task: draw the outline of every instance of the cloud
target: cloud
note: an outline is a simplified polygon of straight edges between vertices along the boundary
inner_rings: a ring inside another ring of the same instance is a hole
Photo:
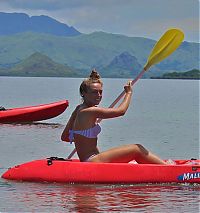
[[[2,4],[7,5],[12,8],[19,9],[38,10],[44,10],[48,11],[64,9],[71,9],[87,7],[93,8],[105,6],[105,5],[112,6],[118,5],[124,5],[124,1],[122,0],[100,0],[102,1],[96,0],[50,0],[34,0],[36,1],[30,0],[1,0],[1,2]],[[130,0],[127,0],[127,2],[130,2]]]

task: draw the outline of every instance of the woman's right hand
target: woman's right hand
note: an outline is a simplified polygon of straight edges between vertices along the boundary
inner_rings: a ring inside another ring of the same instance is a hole
[[[132,94],[132,90],[131,81],[128,81],[126,85],[125,84],[124,89],[126,93],[127,94]]]

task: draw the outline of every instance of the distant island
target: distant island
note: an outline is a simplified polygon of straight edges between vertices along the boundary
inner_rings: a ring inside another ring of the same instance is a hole
[[[189,71],[183,72],[176,72],[166,73],[161,76],[154,76],[150,78],[152,79],[187,79],[200,80],[200,70],[196,69],[194,69]]]

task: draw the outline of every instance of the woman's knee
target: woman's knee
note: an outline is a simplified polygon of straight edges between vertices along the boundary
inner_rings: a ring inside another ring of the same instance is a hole
[[[140,154],[144,155],[148,155],[149,152],[143,145],[139,144],[135,144],[133,145],[139,155],[142,155]]]

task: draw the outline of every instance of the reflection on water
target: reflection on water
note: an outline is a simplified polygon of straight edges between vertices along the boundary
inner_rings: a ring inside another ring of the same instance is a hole
[[[0,123],[0,127],[6,127],[10,128],[15,127],[13,128],[20,127],[24,127],[22,128],[31,127],[46,128],[61,128],[65,125],[63,125],[59,123],[53,123],[37,122],[32,122],[28,123]]]
[[[4,191],[4,195],[0,194],[2,199],[5,201],[9,198],[10,204],[2,202],[1,211],[5,210],[8,211],[38,211],[42,212],[46,211],[57,212],[113,212],[115,211],[120,212],[175,212],[175,210],[179,212],[198,212],[200,185],[184,184],[178,184],[174,185],[170,184],[148,184],[126,185],[106,185],[62,184],[34,183],[28,183],[6,182],[7,181],[0,183],[0,189]]]

